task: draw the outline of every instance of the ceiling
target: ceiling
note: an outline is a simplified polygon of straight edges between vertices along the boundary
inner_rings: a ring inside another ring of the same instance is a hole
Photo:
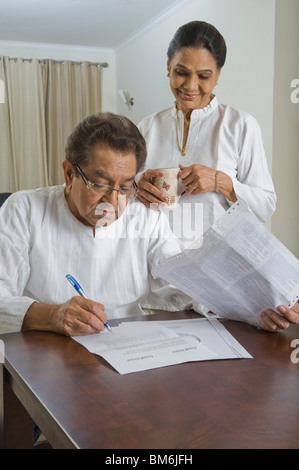
[[[0,0],[0,41],[11,41],[37,43],[44,43],[109,48],[115,49],[150,23],[156,20],[170,10],[187,1],[175,0]]]

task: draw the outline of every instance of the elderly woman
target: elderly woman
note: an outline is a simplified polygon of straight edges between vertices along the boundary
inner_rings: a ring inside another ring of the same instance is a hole
[[[142,169],[146,155],[145,141],[135,125],[126,118],[107,113],[89,116],[79,124],[68,138],[63,166],[65,185],[18,192],[9,198],[0,211],[0,332],[24,330],[48,330],[67,335],[84,335],[103,331],[107,318],[124,317],[144,313],[140,305],[146,306],[146,297],[149,291],[158,304],[171,311],[198,307],[189,297],[161,280],[158,291],[154,291],[154,280],[151,273],[157,262],[179,252],[180,246],[169,229],[167,217],[162,213],[148,209],[133,197],[136,192],[134,184],[136,173]],[[274,318],[276,327],[287,327],[295,312],[286,309],[284,317],[273,311],[267,312],[267,318]],[[73,290],[66,277],[70,272],[84,288],[89,299],[73,295]],[[155,301],[150,307],[155,308]]]
[[[260,128],[256,120],[247,113],[219,103],[213,92],[218,81],[226,58],[226,44],[222,36],[214,26],[201,21],[194,21],[184,25],[178,29],[169,45],[168,52],[167,67],[171,90],[175,98],[175,105],[146,118],[140,123],[139,128],[146,140],[148,153],[145,172],[138,182],[139,189],[138,198],[149,207],[151,203],[161,204],[166,196],[151,183],[158,174],[156,168],[181,167],[179,175],[182,193],[185,189],[185,194],[180,200],[178,208],[172,211],[174,219],[182,214],[185,203],[195,206],[203,202],[203,230],[207,229],[237,199],[245,204],[263,222],[270,218],[276,208],[276,197],[272,181],[268,169],[263,146]],[[201,231],[190,238],[191,242],[201,235]]]

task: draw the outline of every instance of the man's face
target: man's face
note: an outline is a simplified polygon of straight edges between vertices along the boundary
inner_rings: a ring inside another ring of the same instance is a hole
[[[63,163],[66,185],[66,197],[70,210],[77,219],[85,225],[90,227],[101,226],[107,226],[114,222],[123,212],[128,202],[128,197],[110,189],[128,188],[132,188],[136,173],[136,157],[134,153],[129,151],[118,151],[106,146],[96,146],[93,150],[92,157],[87,165],[81,168],[83,176],[75,172],[75,168],[67,159]],[[85,179],[92,183],[96,183],[100,185],[108,185],[112,188],[103,188],[90,185],[83,180]]]

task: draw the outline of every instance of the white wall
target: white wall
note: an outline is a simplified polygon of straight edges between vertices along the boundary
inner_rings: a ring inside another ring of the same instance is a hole
[[[115,112],[116,106],[116,96],[115,92],[116,86],[116,76],[115,53],[114,49],[102,48],[96,48],[73,46],[66,46],[51,44],[25,43],[19,42],[10,42],[0,41],[0,55],[12,57],[33,58],[80,61],[99,62],[106,62],[110,65],[103,69],[102,77],[103,81],[102,96],[102,110]]]
[[[228,51],[227,62],[222,71],[221,77],[215,90],[220,101],[247,111],[255,116],[261,125],[266,153],[271,168],[272,162],[272,145],[274,53],[275,6],[275,0],[193,0],[176,11],[162,21],[152,25],[151,29],[139,35],[128,44],[120,48],[116,52],[117,89],[122,88],[134,97],[135,103],[131,111],[118,98],[117,105],[117,112],[126,115],[136,123],[147,115],[171,105],[174,100],[169,88],[166,65],[166,54],[169,42],[178,27],[186,22],[197,19],[209,22],[216,26],[223,35],[227,43]]]
[[[298,180],[299,172],[299,102],[291,102],[291,93],[296,90],[290,86],[292,81],[299,78],[299,30],[298,26],[299,16],[299,0],[276,0],[276,26],[275,59],[274,104],[274,120],[273,127],[274,131],[273,150],[273,177],[278,198],[277,210],[272,219],[272,232],[299,258],[299,184]],[[299,95],[298,83],[296,95],[298,101]]]
[[[0,42],[0,54],[10,56],[64,59],[108,62],[110,67],[103,70],[103,110],[115,112],[126,115],[136,123],[149,114],[169,106],[173,103],[173,97],[170,91],[166,67],[166,52],[170,41],[177,28],[184,23],[196,19],[204,20],[215,25],[225,37],[228,48],[228,55],[216,92],[220,101],[250,112],[257,118],[262,129],[264,143],[269,165],[271,170],[273,157],[273,177],[278,197],[278,208],[272,219],[272,231],[295,255],[299,256],[298,236],[299,220],[299,187],[298,183],[299,165],[298,151],[299,145],[299,104],[292,103],[290,99],[290,84],[292,80],[299,77],[299,58],[298,54],[299,34],[298,23],[299,13],[299,0],[183,0],[181,4],[152,24],[121,47],[116,52],[111,49],[9,43]],[[120,100],[117,94],[119,87],[129,92],[136,102],[130,111]]]
[[[182,0],[181,7],[177,4],[170,13],[166,14],[125,45],[116,51],[111,49],[22,43],[7,43],[0,40],[0,54],[15,57],[31,57],[109,62],[109,67],[103,70],[103,85],[102,96],[103,110],[115,112],[126,115],[136,123],[149,114],[169,106],[174,102],[169,87],[166,65],[166,52],[170,41],[177,28],[186,22],[196,19],[204,20],[215,25],[225,37],[228,48],[227,62],[223,69],[216,91],[220,101],[248,111],[256,117],[261,125],[267,157],[271,169],[272,159],[273,88],[275,9],[275,0],[190,0]],[[130,111],[121,101],[116,93],[119,87],[129,92],[136,102]]]

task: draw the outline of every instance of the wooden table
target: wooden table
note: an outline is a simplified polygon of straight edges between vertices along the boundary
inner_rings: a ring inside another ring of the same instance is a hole
[[[42,332],[14,333],[0,336],[4,342],[6,360],[2,367],[3,395],[0,401],[2,448],[22,448],[32,446],[33,422],[38,424],[53,448],[142,449],[255,448],[299,448],[299,363],[291,362],[291,352],[296,359],[296,352],[291,346],[292,339],[299,338],[299,326],[291,326],[286,332],[268,333],[244,323],[224,321],[225,326],[254,358],[249,359],[221,360],[189,363],[130,374],[120,375],[102,358],[92,354],[72,339],[52,333]],[[135,318],[146,320],[189,318],[198,316],[192,312],[180,312],[175,314],[162,314]]]

